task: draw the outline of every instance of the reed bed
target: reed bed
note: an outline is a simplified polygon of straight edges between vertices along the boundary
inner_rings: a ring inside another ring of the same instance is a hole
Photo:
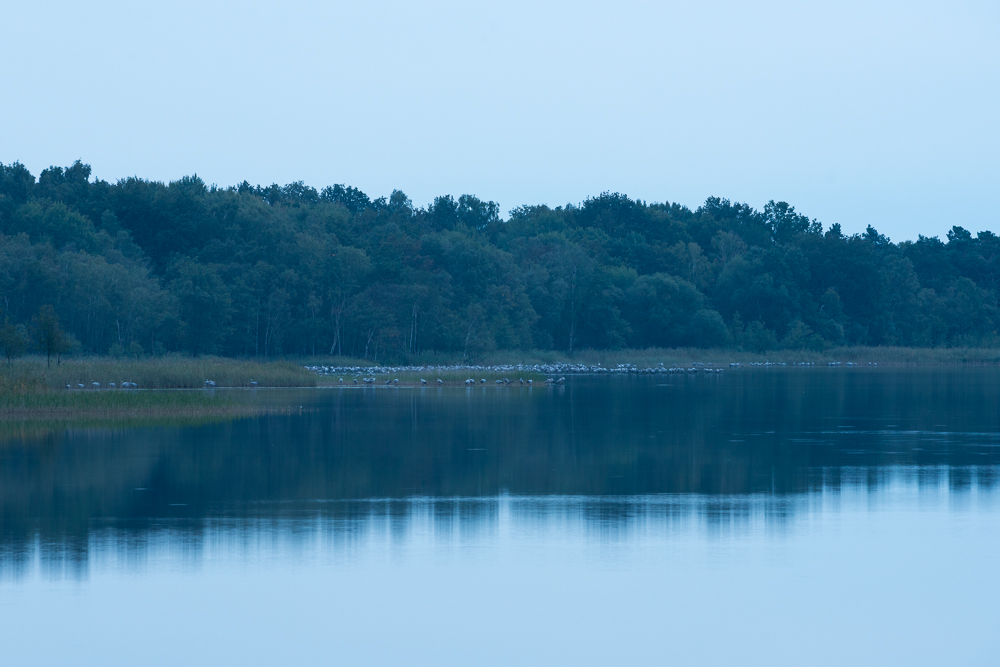
[[[174,389],[203,387],[206,380],[212,380],[219,387],[250,387],[253,381],[260,387],[315,387],[315,375],[305,370],[301,364],[285,360],[264,362],[216,357],[195,357],[171,356],[133,360],[120,360],[107,357],[88,357],[64,360],[61,364],[48,366],[43,357],[30,357],[16,362],[13,367],[2,372],[42,378],[46,386],[53,389],[77,388],[81,383],[89,390],[96,381],[105,389],[112,382],[120,387],[122,382],[135,382],[140,389]]]
[[[123,361],[104,358],[72,360],[48,368],[43,359],[28,358],[11,365],[0,365],[0,418],[5,421],[70,420],[139,420],[177,418],[229,417],[282,411],[231,394],[208,391],[171,391],[175,389],[203,388],[206,379],[212,379],[218,387],[250,386],[251,378],[263,387],[315,386],[316,376],[293,362],[260,363],[216,358],[189,359],[169,358]],[[135,383],[139,389],[121,389],[122,381]],[[94,388],[92,382],[98,382],[101,388]]]

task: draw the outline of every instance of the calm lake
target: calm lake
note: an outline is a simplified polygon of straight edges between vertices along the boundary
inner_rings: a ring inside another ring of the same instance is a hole
[[[1000,369],[738,369],[719,375],[572,377],[561,387],[363,388],[238,392],[239,398],[292,408],[290,413],[218,423],[150,428],[19,428],[7,423],[0,434],[0,663],[8,665],[614,665],[618,664],[903,665],[998,665],[1000,653]]]

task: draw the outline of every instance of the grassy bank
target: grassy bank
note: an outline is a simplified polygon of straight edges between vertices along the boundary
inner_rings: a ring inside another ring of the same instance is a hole
[[[262,363],[218,358],[191,359],[176,357],[122,361],[101,357],[69,360],[57,365],[47,366],[44,359],[30,358],[19,360],[12,365],[0,364],[0,418],[7,420],[103,420],[225,417],[273,412],[273,409],[240,397],[207,391],[166,391],[172,389],[203,388],[206,379],[213,380],[218,387],[250,387],[253,380],[261,387],[286,387],[315,386],[316,376],[293,362]],[[135,382],[138,390],[122,390],[121,382]],[[92,382],[100,383],[101,389],[93,388]],[[113,381],[117,388],[109,388]]]
[[[46,365],[45,357],[30,357],[16,361],[11,368],[4,365],[2,372],[10,375],[40,378],[45,386],[52,389],[65,389],[67,384],[75,390],[80,383],[89,389],[93,382],[99,382],[103,388],[110,383],[135,382],[140,389],[163,389],[202,388],[206,380],[212,380],[219,387],[250,387],[252,381],[261,387],[292,387],[315,386],[315,375],[303,369],[301,364],[290,361],[277,361],[263,362],[215,357],[201,357],[166,356],[134,360],[120,360],[107,357],[89,357],[64,360],[61,364]]]
[[[0,373],[0,418],[4,421],[70,419],[132,419],[196,417],[257,414],[268,409],[249,401],[205,391],[167,391],[104,390],[72,391],[53,389],[46,386],[42,378],[35,376]]]
[[[728,349],[673,348],[652,348],[640,350],[580,350],[572,355],[553,351],[500,351],[480,356],[473,360],[462,360],[461,355],[427,353],[408,357],[385,365],[443,366],[455,364],[496,365],[573,363],[610,366],[628,363],[647,368],[658,364],[686,366],[696,362],[724,365],[733,362],[745,363],[770,361],[791,363],[800,362],[812,362],[819,364],[838,361],[865,364],[872,362],[881,365],[915,366],[920,365],[1000,365],[1000,348],[839,347],[821,351],[797,350],[775,350],[764,353],[745,352]],[[341,357],[314,357],[302,363],[338,366],[373,366],[373,361]]]

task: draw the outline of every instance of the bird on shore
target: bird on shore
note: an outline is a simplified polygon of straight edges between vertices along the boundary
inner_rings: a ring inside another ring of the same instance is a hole
[[[357,378],[354,378],[353,380],[353,384],[356,385],[358,384],[358,382]]]
[[[428,382],[424,379],[422,378],[420,379],[421,385],[426,385],[427,383]]]
[[[384,384],[387,386],[391,384],[391,380],[387,379]]]
[[[344,379],[343,378],[339,378],[339,383],[342,384],[344,383]]]
[[[399,381],[399,379],[397,378],[393,380],[393,384],[396,385],[398,385]]]
[[[533,384],[533,380],[531,379],[529,379],[528,382],[529,385]]]
[[[443,383],[443,381],[439,378],[438,377],[436,381],[438,385],[442,385]]]
[[[85,387],[85,385],[81,383],[78,383],[77,385],[79,389],[84,389]]]
[[[216,385],[215,381],[210,380],[206,380],[203,384],[207,387],[215,387]]]
[[[485,384],[487,380],[484,378],[481,379],[481,384]]]
[[[95,388],[100,388],[100,386],[101,386],[99,382],[92,382],[91,385]]]
[[[523,377],[521,378],[519,378],[519,382],[522,386],[524,384],[524,380]]]
[[[255,387],[259,386],[258,385],[258,382],[252,379],[250,381],[250,386]],[[342,379],[341,382],[343,381]]]
[[[474,380],[470,378],[465,381],[465,385],[467,386],[475,383],[475,381]]]

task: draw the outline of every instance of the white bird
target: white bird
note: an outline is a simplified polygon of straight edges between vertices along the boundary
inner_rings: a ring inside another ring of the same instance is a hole
[[[399,381],[398,377],[397,379],[394,379],[393,382],[394,385],[398,385]]]
[[[250,384],[252,387],[256,387],[258,386],[258,382],[251,379]]]
[[[522,386],[524,384],[524,380],[523,377],[521,378],[519,378],[519,382]]]
[[[443,383],[443,381],[439,378],[438,377],[436,381],[438,385],[442,385]]]
[[[465,385],[467,386],[471,384],[474,384],[474,380],[470,379],[468,379],[465,381]]]
[[[85,385],[81,383],[79,383],[77,384],[78,388],[83,389],[85,388]]]
[[[482,378],[481,381],[482,384],[485,384],[487,380],[484,378]]]
[[[212,387],[216,386],[216,383],[214,381],[210,380],[206,380],[204,384],[206,385],[204,386]]]
[[[339,383],[342,384],[343,384],[344,380],[343,378],[339,378]]]
[[[424,379],[422,378],[420,379],[421,385],[426,385],[427,383],[428,382]]]
[[[101,386],[99,382],[93,382],[91,383],[94,388],[100,388],[100,386]]]
[[[531,379],[529,379],[528,382],[528,384],[533,384],[533,380]]]

